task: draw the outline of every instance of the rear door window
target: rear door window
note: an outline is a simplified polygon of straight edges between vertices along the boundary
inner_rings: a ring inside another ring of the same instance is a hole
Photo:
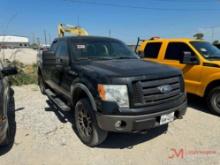
[[[62,58],[64,58],[68,57],[68,50],[67,43],[64,41],[60,41],[57,47],[56,52],[56,56]]]
[[[57,46],[57,41],[54,41],[51,46],[50,51],[56,52]]]
[[[157,58],[159,54],[159,53],[162,43],[158,43],[160,42],[156,43],[148,43],[145,48],[144,53],[144,57],[149,58]]]

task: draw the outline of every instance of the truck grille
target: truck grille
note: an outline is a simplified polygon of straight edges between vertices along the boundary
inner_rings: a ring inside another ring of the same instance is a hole
[[[153,80],[143,80],[137,81],[133,83],[133,90],[134,92],[133,97],[134,105],[137,106],[154,105],[166,103],[167,101],[174,100],[182,96],[184,90],[181,84],[181,79],[178,75],[178,77],[173,77],[161,79]],[[168,91],[161,91],[161,87],[167,87],[169,88]]]

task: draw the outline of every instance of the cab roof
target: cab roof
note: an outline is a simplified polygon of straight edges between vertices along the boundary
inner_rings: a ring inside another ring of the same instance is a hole
[[[108,37],[100,36],[65,36],[63,37],[54,39],[57,41],[60,40],[115,40],[120,41],[117,39]]]
[[[152,41],[161,41],[162,42],[167,41],[171,42],[169,41],[178,42],[186,42],[197,41],[204,42],[204,40],[201,40],[189,38],[158,38],[154,39],[148,39],[143,41],[149,41],[147,42]]]

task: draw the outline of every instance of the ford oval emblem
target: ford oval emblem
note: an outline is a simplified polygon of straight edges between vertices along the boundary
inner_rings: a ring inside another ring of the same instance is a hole
[[[166,94],[172,91],[172,89],[173,89],[171,85],[161,85],[163,86],[159,86],[158,88],[162,94],[163,93]]]

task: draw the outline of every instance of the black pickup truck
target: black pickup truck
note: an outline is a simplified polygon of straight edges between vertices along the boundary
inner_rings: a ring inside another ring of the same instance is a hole
[[[10,84],[8,80],[7,76],[16,74],[17,72],[16,68],[12,67],[3,67],[3,66],[0,61],[0,146],[5,146],[10,144],[11,142],[10,126],[9,121],[10,110],[9,107],[10,107],[9,102],[11,98],[9,97],[13,97],[13,92],[11,88],[10,89]]]
[[[64,111],[74,111],[76,132],[81,141],[88,146],[95,146],[103,142],[106,138],[109,131],[116,132],[140,132],[162,125],[167,124],[176,119],[181,119],[186,111],[187,103],[183,80],[181,72],[166,66],[140,60],[126,45],[119,40],[105,37],[79,36],[75,37],[66,37],[55,39],[52,44],[50,49],[39,54],[38,57],[38,74],[39,86],[42,93],[47,95],[52,102]]]

